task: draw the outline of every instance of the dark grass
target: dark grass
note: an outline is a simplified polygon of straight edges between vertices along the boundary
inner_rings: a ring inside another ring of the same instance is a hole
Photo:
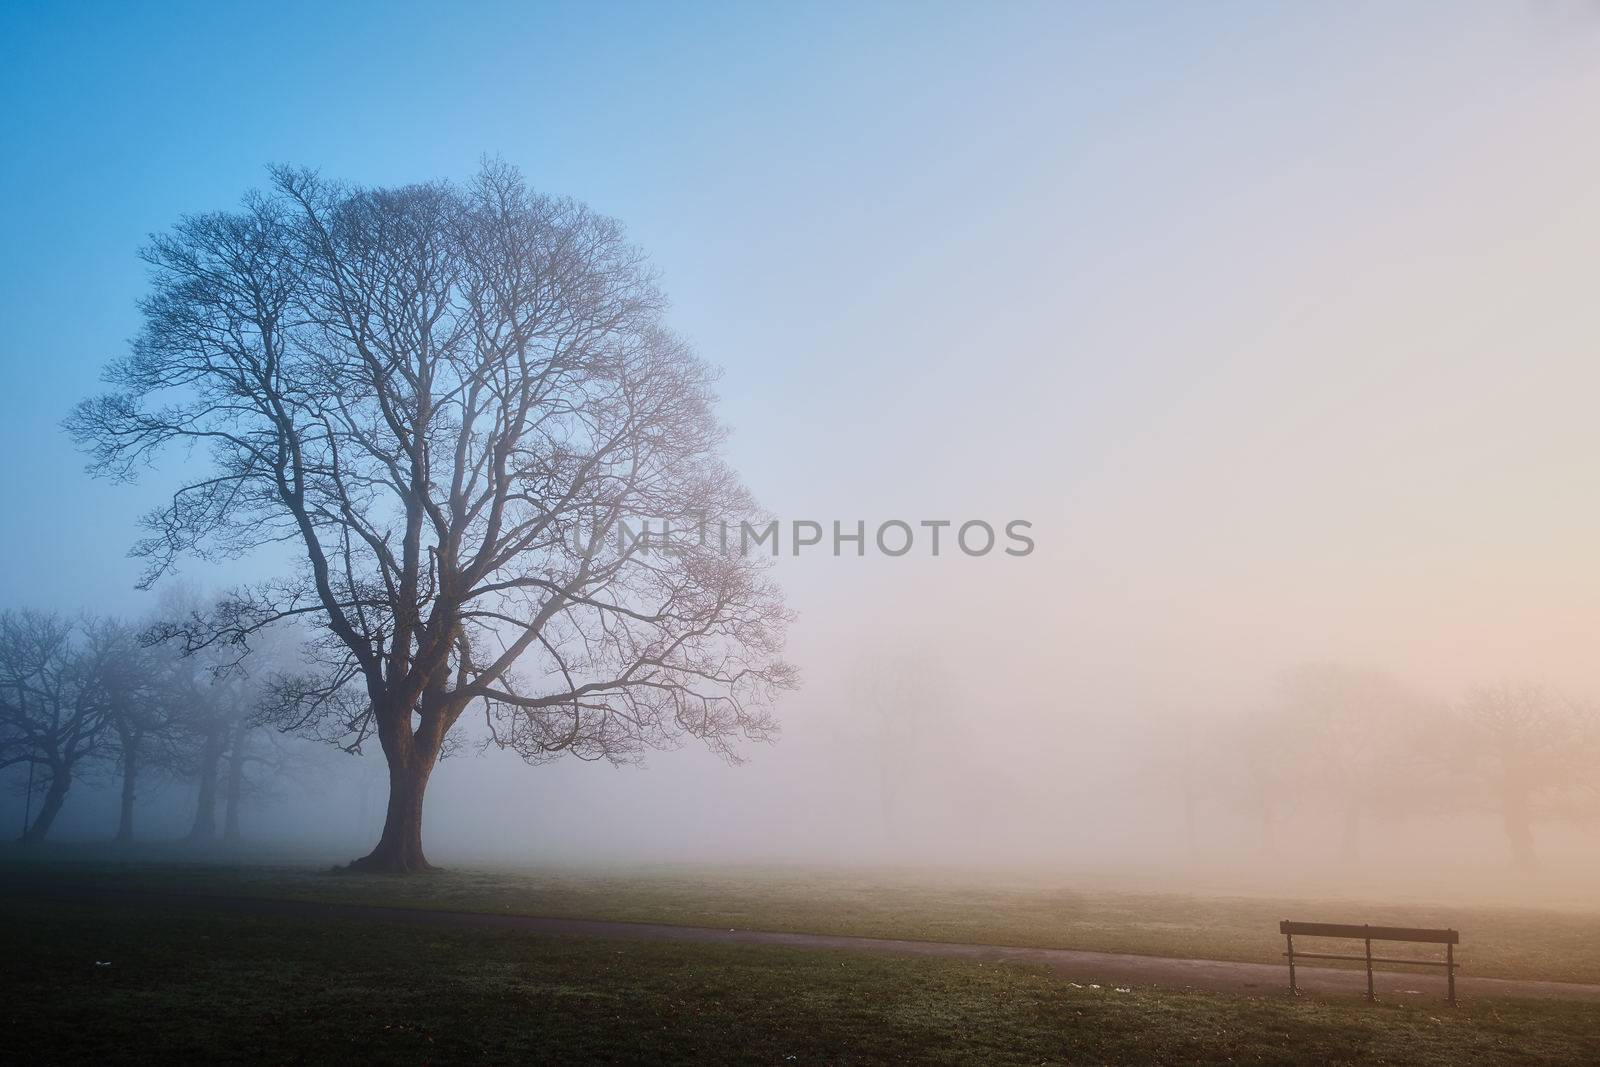
[[[0,890],[48,891],[53,885],[248,896],[808,933],[1137,953],[1147,955],[1279,963],[1284,944],[1276,928],[1280,918],[1416,926],[1451,926],[1463,931],[1458,957],[1465,975],[1600,983],[1600,911],[1468,906],[1167,892],[1128,892],[1110,888],[1041,883],[997,884],[938,877],[802,870],[674,867],[619,869],[448,869],[408,876],[336,874],[308,867],[93,860],[20,861],[0,858]],[[1384,952],[1438,956],[1428,947],[1389,945]],[[1347,951],[1349,946],[1329,942],[1324,951]]]
[[[1076,988],[1035,968],[772,948],[537,937],[516,932],[246,916],[157,908],[122,909],[11,898],[0,901],[0,1005],[12,1062],[330,1062],[441,1063],[471,1061],[559,1063],[1328,1063],[1485,1064],[1592,1063],[1600,1046],[1600,1014],[1590,1005],[1496,1002],[1450,1010],[1440,1005],[1367,1004],[1357,999],[1260,997]]]

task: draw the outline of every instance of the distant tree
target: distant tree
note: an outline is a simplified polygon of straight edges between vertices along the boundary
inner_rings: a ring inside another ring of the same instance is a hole
[[[215,605],[193,586],[178,585],[164,589],[159,612],[143,631],[153,664],[153,702],[159,717],[158,743],[151,746],[155,762],[168,776],[194,786],[194,814],[185,840],[198,845],[209,845],[219,838],[228,844],[239,840],[240,812],[247,797],[265,798],[276,795],[272,778],[300,778],[300,770],[315,763],[324,774],[334,769],[309,757],[304,747],[288,744],[270,721],[275,694],[273,680],[291,666],[301,639],[293,626],[278,626],[257,636],[250,655],[243,659],[220,643],[189,652],[181,641],[158,640],[186,620],[213,610]]]
[[[276,731],[261,728],[250,714],[239,714],[232,722],[227,741],[225,762],[221,769],[223,817],[222,840],[229,845],[241,841],[241,814],[247,797],[265,798],[273,795],[272,784],[288,775],[291,756],[286,750],[285,738]]]
[[[1302,791],[1334,816],[1340,827],[1340,854],[1347,861],[1359,858],[1366,819],[1379,805],[1413,799],[1412,773],[1405,758],[1410,737],[1426,704],[1391,675],[1379,670],[1332,663],[1306,664],[1284,675],[1276,704],[1285,718],[1282,753]]]
[[[1280,850],[1279,826],[1300,805],[1299,784],[1294,763],[1300,751],[1281,707],[1252,710],[1221,720],[1217,728],[1222,744],[1214,762],[1207,768],[1215,790],[1254,826],[1259,849],[1263,857],[1276,858]]]
[[[293,670],[293,660],[301,638],[296,628],[286,625],[275,628],[263,641],[256,641],[250,658],[227,673],[236,693],[229,720],[225,752],[220,770],[223,816],[222,841],[231,845],[241,840],[241,816],[247,800],[259,802],[278,798],[282,785],[292,782],[314,792],[320,779],[349,769],[332,765],[347,758],[330,748],[289,736],[274,727],[272,717],[275,710],[273,679]]]
[[[224,819],[223,840],[227,843],[236,843],[240,838],[240,814],[246,789],[256,780],[249,773],[253,763],[265,763],[270,767],[273,762],[254,755],[257,730],[253,730],[250,716],[242,714],[235,717],[228,740],[224,793]],[[279,747],[273,744],[271,751],[277,753]]]
[[[878,790],[884,829],[891,834],[896,830],[902,797],[919,762],[928,755],[929,732],[945,713],[952,700],[952,683],[940,665],[924,657],[882,652],[859,661],[850,679],[856,721],[865,726],[877,766]]]
[[[1200,806],[1207,793],[1218,792],[1216,778],[1219,753],[1214,745],[1219,717],[1165,707],[1152,707],[1130,714],[1130,725],[1137,725],[1140,743],[1131,757],[1135,766],[1152,785],[1152,790],[1178,801],[1179,816],[1182,820],[1182,836],[1191,858],[1200,854]]]
[[[273,706],[267,686],[254,672],[267,663],[215,665],[215,658],[204,651],[178,659],[164,696],[170,703],[170,720],[166,737],[165,766],[174,776],[194,784],[194,813],[186,841],[203,846],[219,840],[231,844],[240,840],[240,815],[246,799],[275,797],[275,779],[298,777],[297,770],[308,763],[305,752],[292,745],[263,718]],[[323,763],[317,764],[324,773],[336,770]]]
[[[122,845],[134,840],[134,810],[141,778],[168,723],[160,685],[164,666],[165,650],[144,646],[136,627],[107,618],[88,623],[88,642],[97,652],[105,703],[106,720],[114,744],[101,750],[113,763],[120,786],[119,821],[114,840]]]
[[[81,627],[52,614],[23,610],[0,612],[0,768],[22,764],[29,766],[28,789],[31,804],[36,773],[42,773],[43,797],[37,813],[22,835],[25,843],[44,840],[61,809],[74,779],[87,767],[104,742],[109,710],[102,674],[104,647],[85,639]],[[90,638],[98,634],[92,624],[88,625]]]
[[[244,838],[243,814],[251,807],[281,800],[292,784],[304,795],[314,796],[320,793],[329,780],[343,774],[349,777],[352,758],[336,749],[265,726],[252,714],[237,719],[222,768],[222,842],[231,846]],[[357,774],[358,788],[363,784]]]
[[[1595,709],[1540,686],[1524,682],[1504,682],[1473,689],[1458,707],[1441,739],[1440,750],[1446,754],[1448,795],[1455,805],[1484,806],[1498,814],[1514,864],[1525,870],[1538,866],[1533,830],[1537,821],[1590,816],[1596,813],[1591,785],[1595,760]]]
[[[169,722],[162,751],[163,767],[174,777],[194,784],[195,792],[194,814],[186,839],[194,844],[207,844],[217,838],[217,811],[223,788],[224,760],[237,725],[245,716],[246,687],[243,675],[235,670],[225,670],[209,649],[190,655],[175,655],[166,672],[160,698],[166,706]]]
[[[193,650],[169,634],[186,619],[201,616],[213,608],[215,602],[190,583],[175,583],[163,588],[157,614],[146,624],[142,636],[160,667],[155,681],[156,701],[165,720],[153,752],[158,767],[171,778],[195,787],[194,812],[186,840],[194,844],[208,844],[217,838],[217,810],[224,794],[224,762],[237,725],[246,718],[247,704],[252,698],[246,671],[239,665],[237,652],[217,643]]]
[[[133,353],[107,368],[112,393],[83,402],[67,421],[101,475],[128,478],[167,445],[208,447],[213,464],[149,516],[140,552],[152,583],[182,555],[234,555],[265,544],[293,544],[302,562],[297,573],[244,590],[168,629],[192,651],[219,643],[235,650],[281,619],[311,620],[321,628],[314,669],[280,681],[279,724],[315,731],[354,749],[375,733],[391,773],[388,809],[381,840],[354,868],[408,872],[427,867],[421,837],[424,790],[449,735],[470,705],[481,708],[488,740],[536,763],[563,753],[621,761],[689,734],[731,760],[736,739],[772,737],[771,698],[795,679],[779,656],[787,612],[754,561],[683,536],[668,551],[612,534],[626,520],[669,522],[677,529],[750,515],[754,505],[719,457],[724,434],[713,418],[712,372],[663,326],[664,298],[617,224],[572,202],[532,195],[512,169],[491,163],[466,188],[440,183],[374,190],[341,187],[300,171],[277,169],[271,194],[247,196],[240,211],[187,217],[144,251],[155,277]]]

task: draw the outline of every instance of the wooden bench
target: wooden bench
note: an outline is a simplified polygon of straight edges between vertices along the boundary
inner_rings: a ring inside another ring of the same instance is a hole
[[[1382,963],[1445,967],[1447,976],[1449,1004],[1456,1005],[1454,973],[1456,968],[1453,954],[1454,946],[1459,943],[1459,932],[1453,929],[1408,928],[1364,925],[1296,922],[1285,920],[1280,922],[1280,932],[1286,937],[1291,995],[1298,995],[1295,966],[1296,959],[1365,961],[1367,977],[1367,1000],[1375,1000],[1373,963]],[[1443,961],[1373,957],[1372,942],[1376,940],[1383,941],[1442,944],[1446,947]],[[1296,934],[1312,937],[1347,938],[1362,939],[1365,943],[1365,956],[1296,952],[1293,939]]]

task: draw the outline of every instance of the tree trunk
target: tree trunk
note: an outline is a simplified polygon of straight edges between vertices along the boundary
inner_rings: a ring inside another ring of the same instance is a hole
[[[422,849],[421,836],[423,804],[427,783],[437,760],[450,719],[439,713],[425,714],[414,732],[409,710],[391,717],[387,723],[380,721],[379,738],[388,764],[390,785],[385,824],[379,841],[371,853],[349,865],[346,870],[356,872],[409,873],[431,869]]]
[[[121,773],[122,777],[119,826],[114,841],[118,844],[130,844],[133,839],[133,817],[138,768],[137,749],[139,740],[125,735],[122,741],[122,750]]]
[[[199,772],[196,816],[187,839],[192,842],[208,842],[216,837],[215,815],[217,778],[223,744],[221,727],[217,727],[205,737]]]
[[[32,825],[26,831],[22,839],[26,843],[34,843],[43,841],[62,806],[70,784],[70,774],[63,771],[53,771],[40,811]]]
[[[248,725],[242,717],[234,728],[230,745],[225,793],[225,808],[223,840],[228,843],[237,843],[240,837],[239,812],[244,781],[245,759],[245,744],[248,731]]]
[[[348,870],[362,872],[407,873],[431,869],[423,852],[421,840],[423,801],[427,783],[432,769],[433,757],[424,761],[410,760],[397,762],[392,756],[389,761],[390,775],[390,791],[384,828],[378,844],[368,855],[350,864]]]

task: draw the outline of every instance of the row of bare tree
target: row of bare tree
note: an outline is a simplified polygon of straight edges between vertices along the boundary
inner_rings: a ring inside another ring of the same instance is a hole
[[[1182,728],[1175,735],[1173,775],[1182,791],[1192,834],[1195,808],[1207,797],[1219,800],[1255,821],[1264,851],[1276,852],[1286,825],[1316,822],[1335,825],[1339,855],[1348,862],[1359,858],[1367,828],[1416,817],[1491,817],[1501,826],[1511,862],[1524,869],[1536,866],[1535,830],[1541,824],[1590,821],[1600,816],[1600,708],[1535,682],[1511,681],[1472,687],[1451,700],[1424,695],[1379,670],[1336,664],[1314,664],[1288,672],[1265,701],[1217,729]]]
[[[116,842],[133,841],[136,800],[154,781],[190,782],[197,796],[189,839],[200,843],[219,837],[231,842],[239,837],[241,806],[292,766],[283,736],[263,725],[258,706],[272,658],[270,654],[244,668],[224,664],[216,655],[183,655],[171,643],[148,643],[148,628],[106,617],[71,618],[30,610],[0,612],[0,769],[26,767],[11,774],[16,786],[26,792],[23,841],[43,841],[56,820],[74,782],[90,777],[109,777],[121,787]]]

